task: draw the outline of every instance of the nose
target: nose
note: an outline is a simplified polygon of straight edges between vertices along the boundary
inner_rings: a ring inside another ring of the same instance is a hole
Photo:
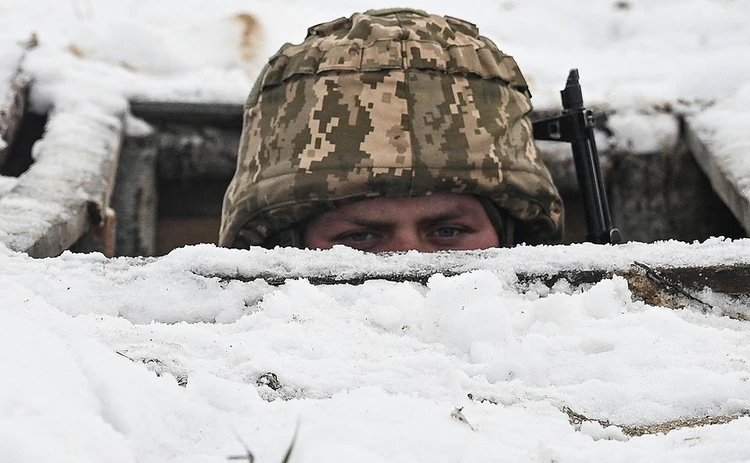
[[[422,252],[433,252],[437,250],[428,242],[415,230],[400,230],[393,235],[386,245],[386,248],[380,251],[405,251],[414,250]]]

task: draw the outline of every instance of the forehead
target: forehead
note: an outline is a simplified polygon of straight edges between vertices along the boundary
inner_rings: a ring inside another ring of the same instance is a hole
[[[470,217],[474,216],[487,217],[484,209],[480,202],[473,195],[449,193],[440,193],[424,196],[400,198],[377,198],[359,201],[342,207],[332,212],[340,218],[374,220],[417,219],[448,215],[456,217]]]

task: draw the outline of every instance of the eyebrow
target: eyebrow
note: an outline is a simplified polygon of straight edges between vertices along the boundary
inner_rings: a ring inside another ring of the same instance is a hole
[[[434,215],[425,217],[419,221],[419,225],[430,225],[438,223],[452,221],[465,217],[467,213],[459,208],[454,208],[454,209],[438,213]],[[362,227],[368,227],[376,229],[381,229],[393,226],[394,222],[393,221],[362,218],[354,218],[352,219],[348,219],[349,222]]]

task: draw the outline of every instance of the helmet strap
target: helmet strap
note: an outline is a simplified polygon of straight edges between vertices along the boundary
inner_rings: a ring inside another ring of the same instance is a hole
[[[498,207],[490,198],[483,196],[476,196],[482,205],[498,236],[499,244],[500,247],[512,247],[516,244],[514,235],[515,227],[515,221],[505,210]]]
[[[271,249],[277,246],[282,247],[304,248],[304,240],[301,231],[301,227],[297,226],[292,227],[281,231],[270,236],[263,242],[262,247],[269,249]]]

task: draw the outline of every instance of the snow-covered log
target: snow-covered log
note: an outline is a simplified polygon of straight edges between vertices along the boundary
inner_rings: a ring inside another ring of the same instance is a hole
[[[747,296],[750,292],[750,264],[740,262],[725,264],[704,265],[665,263],[649,264],[635,260],[621,260],[616,258],[607,265],[602,265],[601,261],[582,265],[591,249],[581,252],[580,262],[575,265],[563,265],[556,267],[537,268],[521,265],[508,265],[495,259],[492,252],[461,254],[446,254],[437,258],[417,256],[413,259],[404,259],[398,255],[375,258],[374,265],[352,268],[336,268],[334,272],[308,265],[295,265],[289,260],[274,263],[266,269],[225,271],[226,269],[207,272],[203,270],[194,273],[209,278],[218,278],[223,281],[262,281],[273,286],[282,285],[294,279],[304,279],[315,285],[358,285],[377,280],[425,284],[436,275],[453,276],[481,269],[508,270],[515,274],[510,276],[522,292],[541,284],[550,288],[561,283],[574,287],[590,285],[617,276],[624,278],[634,296],[648,304],[673,308],[682,308],[689,304],[697,305],[707,311],[743,320],[750,320],[750,314],[720,307],[710,300],[704,300],[702,295],[705,291],[732,296]],[[595,254],[619,254],[620,249],[601,248]],[[533,247],[523,251],[534,253]],[[540,255],[547,252],[539,248]]]
[[[212,281],[230,285],[250,281],[277,287],[301,279],[315,285],[358,285],[376,281],[407,282],[426,285],[437,276],[451,277],[471,272],[488,270],[503,275],[503,279],[523,291],[538,291],[542,288],[580,288],[617,276],[624,278],[635,296],[650,304],[677,308],[689,304],[736,318],[750,319],[750,312],[737,315],[729,307],[716,311],[717,301],[705,297],[707,293],[744,297],[750,293],[750,242],[746,240],[732,241],[713,237],[700,245],[674,241],[655,244],[633,243],[617,246],[603,246],[586,243],[563,246],[521,246],[511,249],[497,249],[442,253],[403,253],[381,254],[364,253],[341,247],[328,251],[315,251],[284,248],[269,250],[254,248],[248,251],[218,248],[211,245],[203,245],[175,250],[169,255],[190,263],[184,270],[205,283]],[[136,265],[148,265],[159,261],[152,258],[139,258]]]
[[[12,63],[9,67],[0,66],[0,167],[4,164],[10,149],[20,125],[26,103],[26,97],[29,79],[22,71],[21,66],[27,50],[35,45],[37,41],[33,38],[24,44],[0,44],[0,54],[4,57],[10,56],[14,58],[4,62]]]
[[[9,192],[0,198],[0,242],[12,250],[25,252],[34,257],[54,256],[69,248],[90,229],[111,224],[111,218],[107,220],[107,211],[114,182],[120,148],[123,137],[123,116],[89,103],[82,103],[55,108],[50,115],[43,138],[36,143],[33,151],[34,163]]]

